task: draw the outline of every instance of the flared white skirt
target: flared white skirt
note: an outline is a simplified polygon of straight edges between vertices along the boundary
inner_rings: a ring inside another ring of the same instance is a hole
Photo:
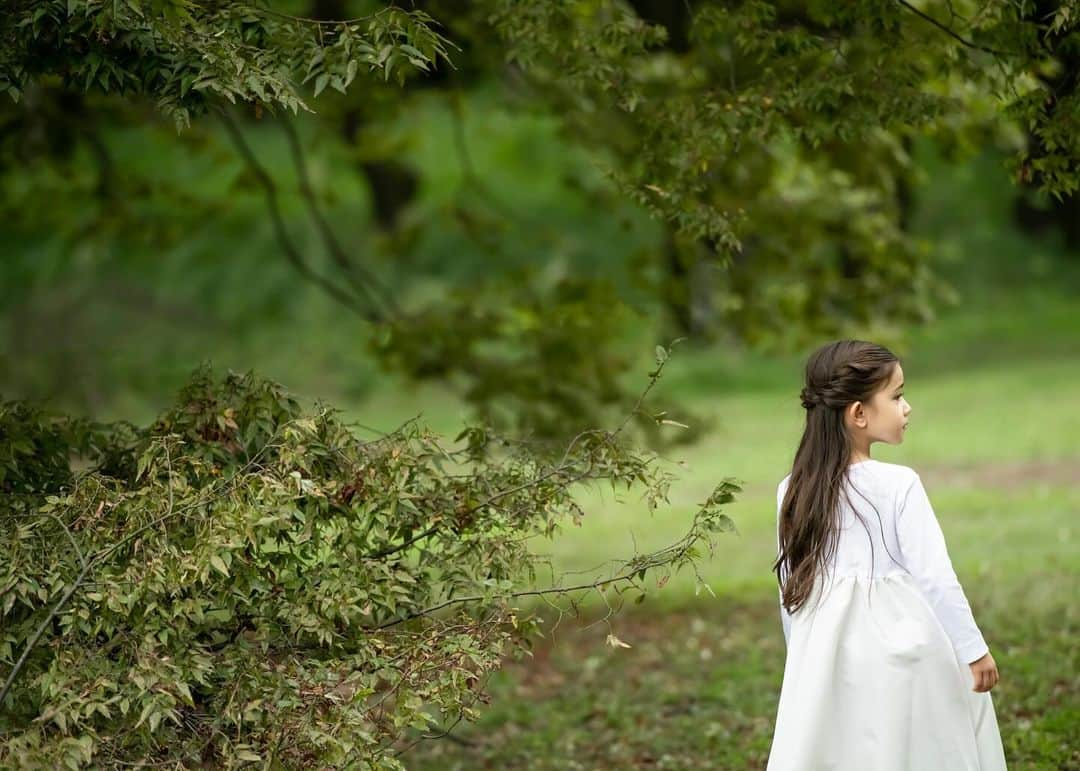
[[[969,666],[957,658],[947,634],[913,580],[904,573],[872,578],[850,575],[833,577],[827,583],[819,579],[807,603],[792,615],[783,681],[767,771],[1004,771],[1006,764],[991,694],[973,692],[974,681]]]

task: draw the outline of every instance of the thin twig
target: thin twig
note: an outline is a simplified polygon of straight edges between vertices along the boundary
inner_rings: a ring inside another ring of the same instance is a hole
[[[671,562],[686,553],[698,537],[695,537],[696,526],[679,541],[649,556],[653,557],[670,552],[674,555],[669,559],[661,561],[651,560],[643,564],[638,564],[628,573],[600,581],[568,587],[560,587],[544,590],[530,590],[499,595],[494,595],[489,599],[507,599],[531,596],[539,597],[550,594],[563,594],[574,591],[594,589],[624,580],[632,580],[635,575],[643,570],[662,566]],[[393,626],[418,617],[430,614],[457,603],[481,601],[489,598],[482,596],[456,597],[430,607],[384,623],[370,629],[379,630]]]
[[[65,523],[53,512],[48,512],[48,516],[54,520],[62,529],[67,537],[73,548],[81,568],[85,569],[87,566],[87,561],[82,551],[75,540],[73,535]]]
[[[340,20],[328,20],[297,16],[272,9],[251,5],[247,10],[268,15],[303,24],[309,24],[319,26],[339,26],[357,24],[376,18],[395,8],[391,5],[385,7],[374,13],[365,16]]]
[[[1009,52],[996,49],[976,43],[965,38],[946,25],[912,5],[908,0],[896,0],[900,5],[907,9],[967,47],[978,50],[998,56],[1022,56],[1020,52]]]
[[[666,356],[664,360],[658,363],[657,369],[653,371],[649,384],[639,396],[634,407],[626,417],[622,423],[614,433],[617,434],[622,432],[631,419],[639,412],[640,408],[648,394],[659,380],[663,369],[669,359]],[[670,343],[670,347],[673,347],[687,338],[683,337],[674,340]]]

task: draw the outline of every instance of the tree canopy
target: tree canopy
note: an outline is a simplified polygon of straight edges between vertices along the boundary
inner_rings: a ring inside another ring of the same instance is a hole
[[[366,325],[367,349],[387,367],[417,378],[456,378],[479,413],[495,420],[501,399],[528,429],[551,433],[585,425],[607,405],[633,402],[617,377],[628,365],[617,350],[618,324],[596,312],[615,303],[607,276],[570,275],[565,284],[539,286],[513,270],[479,284],[459,285],[433,302],[402,308],[403,288],[421,277],[405,272],[391,288],[384,280],[402,244],[398,215],[415,191],[415,173],[402,166],[392,146],[378,150],[379,124],[432,92],[459,106],[462,89],[484,81],[500,82],[508,104],[556,113],[568,138],[599,153],[615,191],[652,214],[664,232],[661,248],[649,256],[627,255],[625,269],[669,314],[668,332],[702,340],[727,335],[750,345],[785,349],[819,335],[870,327],[889,340],[905,323],[926,321],[952,296],[906,228],[910,200],[912,140],[925,134],[959,150],[980,146],[988,136],[1011,146],[1013,178],[1045,195],[1069,199],[1077,187],[1076,4],[873,1],[848,3],[581,1],[431,0],[410,7],[338,0],[302,3],[61,0],[11,3],[0,27],[0,87],[15,100],[4,108],[3,154],[10,213],[49,225],[66,216],[65,198],[100,195],[104,204],[74,229],[75,238],[127,239],[136,225],[151,245],[184,237],[177,211],[134,211],[131,202],[147,184],[168,190],[196,224],[220,212],[235,189],[193,199],[190,185],[115,166],[100,133],[109,126],[147,123],[143,100],[178,128],[192,155],[241,157],[249,170],[235,184],[262,190],[286,260]],[[303,144],[287,116],[316,113],[311,142],[369,143],[357,170],[372,189],[378,222],[392,237],[384,254],[358,255],[323,212],[332,194],[306,173]],[[320,265],[290,233],[281,206],[280,171],[265,167],[247,135],[268,119],[283,124],[295,157],[295,175],[328,259]],[[73,186],[65,172],[80,145],[99,161],[99,179]],[[496,205],[459,213],[481,223],[504,218],[510,231],[525,227]],[[566,388],[537,388],[556,352]],[[221,132],[199,133],[190,128],[212,112],[226,123]],[[531,352],[529,359],[506,357],[503,349]],[[27,163],[42,170],[27,185]]]

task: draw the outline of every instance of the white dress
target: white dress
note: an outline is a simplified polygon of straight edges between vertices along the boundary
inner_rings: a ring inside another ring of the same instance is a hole
[[[767,771],[999,771],[1007,768],[990,691],[977,694],[969,664],[989,651],[951,564],[941,529],[918,474],[906,466],[869,460],[850,465],[848,490],[851,505],[840,495],[841,529],[832,571],[819,577],[808,602],[792,614],[779,607],[787,649],[781,692]],[[777,486],[778,525],[780,508],[791,474]],[[866,527],[854,516],[852,505],[865,521]]]

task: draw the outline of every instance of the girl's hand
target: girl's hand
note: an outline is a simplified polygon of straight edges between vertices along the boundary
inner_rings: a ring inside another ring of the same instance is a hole
[[[999,679],[999,675],[996,663],[991,655],[988,651],[983,657],[969,664],[974,680],[974,685],[973,690],[976,692],[987,692],[996,685]]]

